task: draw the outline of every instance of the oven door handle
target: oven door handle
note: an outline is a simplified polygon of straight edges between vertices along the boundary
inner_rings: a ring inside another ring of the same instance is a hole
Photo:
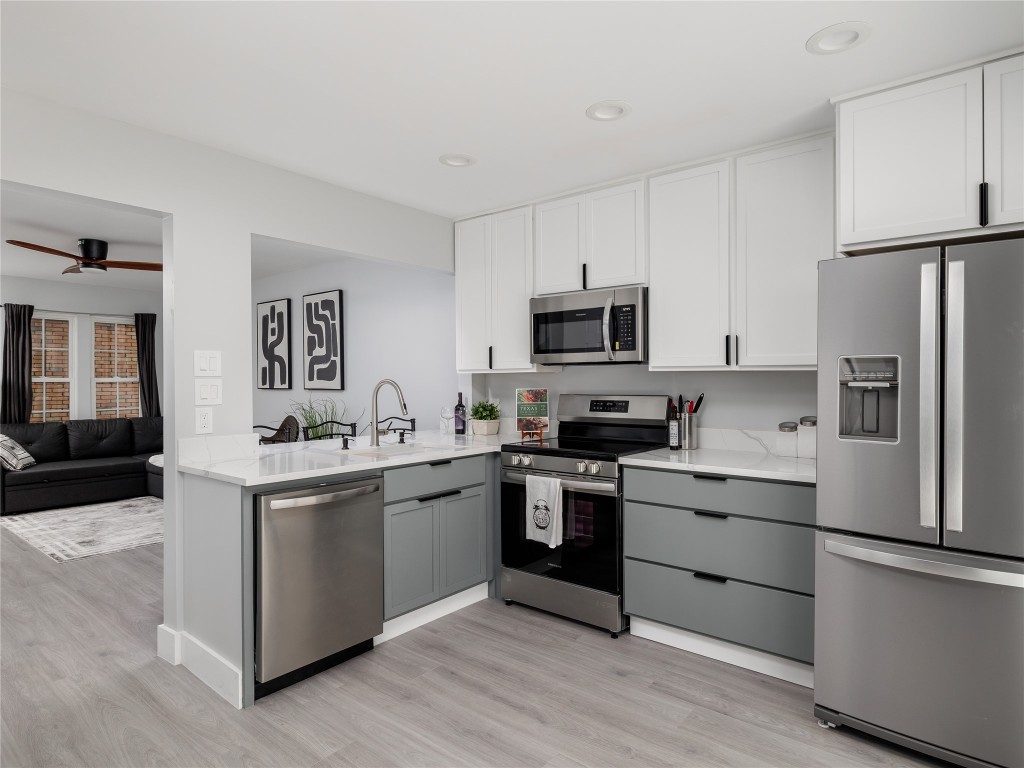
[[[561,478],[561,488],[568,491],[592,493],[598,495],[617,496],[617,488],[615,482],[578,481]],[[526,481],[526,474],[506,470],[502,474],[502,481],[525,485]]]
[[[615,356],[612,349],[611,328],[613,302],[613,298],[609,297],[605,303],[603,315],[603,340],[604,348],[609,360],[614,360]]]

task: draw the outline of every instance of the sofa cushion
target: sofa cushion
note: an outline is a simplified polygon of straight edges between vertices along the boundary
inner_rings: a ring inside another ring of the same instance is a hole
[[[141,417],[130,419],[133,443],[132,452],[134,455],[159,453],[163,452],[163,417]]]
[[[59,422],[49,422],[47,423],[15,424],[0,424],[0,433],[8,436],[20,445],[39,463],[66,460],[70,458],[68,440],[68,433],[65,423]]]
[[[70,460],[37,464],[20,471],[6,473],[4,479],[5,486],[14,487],[49,482],[79,480],[145,473],[145,462],[129,457],[108,458],[81,460]]]
[[[132,455],[131,428],[128,419],[93,419],[89,420],[74,420],[67,423],[70,459],[88,459],[110,457],[127,457]]]

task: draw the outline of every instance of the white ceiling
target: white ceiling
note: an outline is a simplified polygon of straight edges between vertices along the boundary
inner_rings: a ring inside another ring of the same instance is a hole
[[[82,236],[108,241],[108,260],[161,262],[162,258],[162,221],[159,214],[78,197],[63,195],[4,182],[0,191],[0,275],[129,289],[161,291],[161,273],[114,269],[102,274],[61,275],[61,271],[72,264],[70,259],[37,252],[8,244],[7,239],[19,240],[77,254],[77,241]]]
[[[2,2],[2,83],[6,87],[194,141],[452,218],[544,198],[561,192],[831,126],[830,97],[1024,44],[1024,2],[276,2],[21,2]],[[867,21],[874,31],[865,44],[837,56],[812,56],[803,49],[806,39],[825,26],[848,20]],[[584,118],[586,106],[603,99],[627,99],[634,113],[621,122],[597,123]],[[442,153],[467,153],[480,159],[473,168],[448,168],[436,162]]]

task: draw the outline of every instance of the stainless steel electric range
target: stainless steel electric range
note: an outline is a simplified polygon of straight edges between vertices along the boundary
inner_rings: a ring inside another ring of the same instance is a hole
[[[622,491],[618,457],[667,445],[669,397],[665,396],[638,395],[561,395],[557,401],[558,437],[502,445],[501,510],[502,598],[534,607],[608,630],[614,637],[628,626],[628,618],[622,614]],[[531,474],[559,478],[562,496],[562,542],[554,548],[527,538],[526,477]]]

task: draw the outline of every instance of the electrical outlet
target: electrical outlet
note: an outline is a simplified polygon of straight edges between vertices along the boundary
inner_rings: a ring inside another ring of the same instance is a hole
[[[196,424],[196,434],[212,433],[213,429],[212,422],[212,408],[207,407],[195,408]]]

